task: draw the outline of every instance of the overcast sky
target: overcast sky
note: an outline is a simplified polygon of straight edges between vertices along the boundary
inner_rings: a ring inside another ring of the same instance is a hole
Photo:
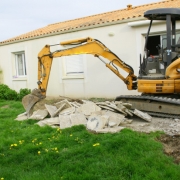
[[[126,8],[127,4],[131,4],[135,6],[162,1],[160,0],[0,0],[0,41],[2,41],[28,32],[48,25],[49,24],[65,21],[87,16]]]

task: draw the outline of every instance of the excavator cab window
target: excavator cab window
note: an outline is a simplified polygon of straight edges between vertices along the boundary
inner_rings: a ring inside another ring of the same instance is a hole
[[[178,8],[162,8],[158,9],[155,9],[147,11],[144,13],[144,17],[145,17],[150,20],[150,23],[146,37],[145,45],[144,49],[145,53],[145,57],[144,55],[143,60],[142,64],[140,59],[140,74],[139,78],[148,79],[164,79],[165,77],[166,68],[174,61],[179,58],[179,54],[178,49],[180,45],[176,44],[176,21],[180,21],[180,9]],[[159,47],[160,42],[155,38],[157,37],[149,36],[151,27],[153,23],[153,21],[157,21],[155,20],[165,21],[165,25],[166,29],[164,29],[166,33],[164,38],[162,38],[161,44]],[[158,48],[158,52],[154,49],[157,47]],[[155,54],[157,53],[157,57]],[[153,55],[154,53],[154,56],[150,56]]]

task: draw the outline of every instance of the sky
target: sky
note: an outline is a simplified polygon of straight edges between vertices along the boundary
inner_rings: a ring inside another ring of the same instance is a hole
[[[135,6],[163,1],[161,0],[0,0],[0,41],[6,40],[13,37],[29,32],[33,30],[47,26],[49,24],[51,24],[88,16],[102,13],[126,8],[128,4]]]

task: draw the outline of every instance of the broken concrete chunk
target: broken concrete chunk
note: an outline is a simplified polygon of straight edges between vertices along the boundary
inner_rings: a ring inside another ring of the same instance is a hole
[[[100,107],[107,110],[114,111],[116,111],[114,109],[105,105],[99,105],[99,107]]]
[[[77,108],[81,106],[81,104],[77,102],[70,102],[71,106],[76,107]]]
[[[127,115],[126,111],[125,113],[126,107],[122,106],[123,107],[119,108],[113,103],[107,102],[98,102],[100,103],[96,103],[96,104],[105,109],[107,109],[113,111],[117,111],[122,113],[126,115]]]
[[[49,126],[59,125],[59,117],[55,117],[53,118],[47,118],[38,122],[37,124],[40,126],[50,125]]]
[[[59,102],[55,103],[55,105],[57,108],[57,109],[61,107],[63,103],[64,105],[65,103],[64,109],[71,107],[72,107],[72,106],[68,100],[66,99],[63,100]]]
[[[70,108],[63,109],[63,110],[59,112],[59,115],[67,115],[71,114],[75,112],[75,107],[68,107]]]
[[[115,113],[110,111],[106,111],[108,112],[105,112],[105,114],[109,115],[109,121],[115,122],[117,125],[117,126],[121,124],[122,121],[123,123],[125,116],[119,113]]]
[[[149,114],[143,112],[136,109],[135,108],[134,113],[135,115],[145,120],[146,121],[151,122],[152,118]]]
[[[105,115],[101,116],[92,115],[88,118],[87,127],[90,131],[91,130],[102,129],[107,125],[109,116]]]
[[[45,118],[46,116],[47,118],[48,112],[45,108],[44,110],[38,110],[33,112],[33,114],[28,118],[30,119],[41,120]]]
[[[71,122],[70,117],[69,115],[59,115],[60,128],[63,129],[68,128],[72,126]]]
[[[51,117],[53,117],[56,111],[57,111],[57,107],[55,106],[50,105],[46,104],[45,105],[45,106]]]
[[[87,129],[92,130],[93,130],[97,129],[99,122],[99,117],[97,116],[90,116],[88,119],[87,125]]]
[[[52,113],[52,117],[53,117],[57,116],[60,111],[67,105],[65,103],[61,105],[54,113],[53,115]]]
[[[112,121],[109,121],[108,124],[109,127],[113,127],[117,126],[117,123]]]
[[[119,127],[110,128],[98,129],[94,132],[99,133],[115,133],[119,132],[126,127],[117,126]]]
[[[86,125],[87,123],[87,121],[85,115],[81,113],[77,113],[75,114],[71,114],[70,116],[71,124],[72,126],[76,125],[80,125],[81,124]]]
[[[28,119],[27,112],[26,114],[24,113],[19,115],[18,115],[16,119],[15,120],[19,121],[23,121]]]
[[[78,109],[78,112],[80,112],[87,116],[89,116],[94,112],[99,111],[102,109],[95,104],[96,103],[90,102],[86,102],[86,103],[81,105]]]

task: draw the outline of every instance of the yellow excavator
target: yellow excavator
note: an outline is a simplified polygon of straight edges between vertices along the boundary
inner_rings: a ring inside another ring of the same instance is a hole
[[[89,37],[61,42],[60,45],[71,45],[70,48],[58,50],[51,52],[50,49],[51,45],[47,45],[38,53],[38,88],[33,90],[32,93],[23,98],[22,103],[28,114],[29,112],[36,102],[46,97],[46,93],[52,64],[54,58],[58,57],[85,54],[91,54],[98,58],[126,84],[128,90],[137,90],[143,94],[136,96],[120,96],[115,99],[117,101],[129,102],[133,105],[132,108],[136,108],[151,113],[149,114],[165,117],[180,117],[180,113],[179,109],[180,103],[180,54],[180,42],[176,43],[176,21],[180,20],[180,8],[161,8],[159,9],[149,10],[144,13],[144,17],[150,20],[150,24],[147,32],[144,50],[144,54],[143,58],[140,57],[140,62],[139,75],[136,76],[132,67],[124,62],[101,42],[98,40]],[[165,39],[163,39],[163,44],[166,44],[166,47],[161,46],[157,46],[159,54],[156,56],[150,56],[147,46],[151,27],[153,20],[162,20],[166,22],[167,33]],[[128,74],[126,78],[120,73],[119,69],[124,70]],[[104,58],[108,60],[108,64],[104,59]]]

